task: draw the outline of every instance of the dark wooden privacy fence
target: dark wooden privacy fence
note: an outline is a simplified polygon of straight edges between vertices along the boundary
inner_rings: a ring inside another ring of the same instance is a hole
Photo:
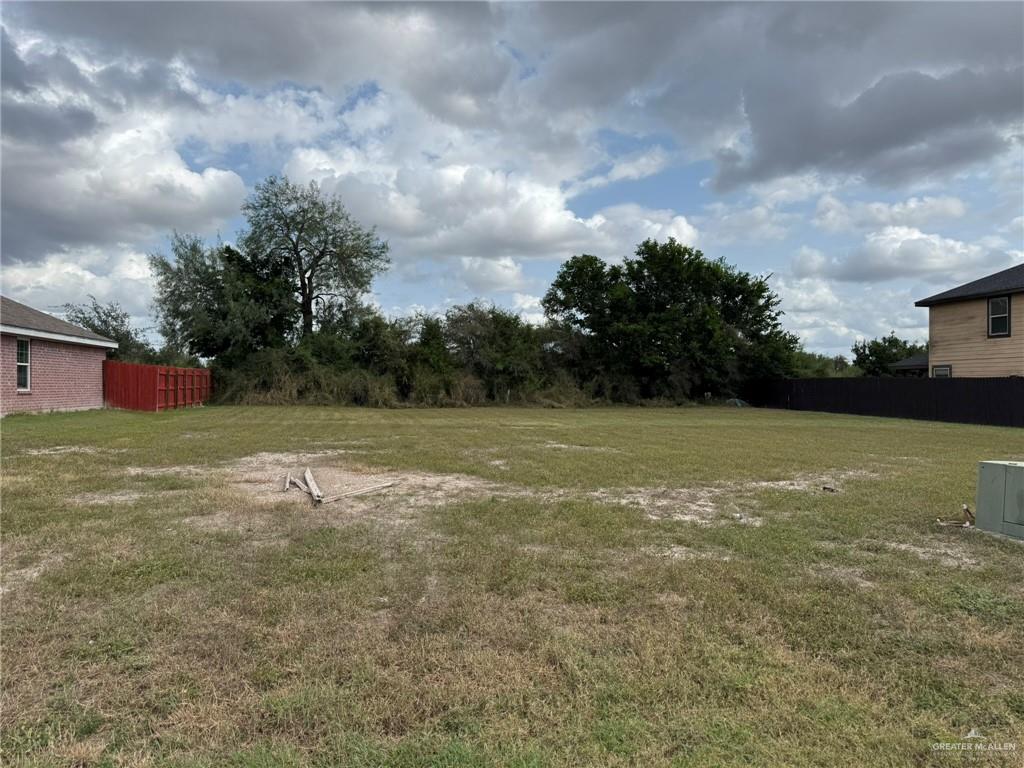
[[[864,378],[767,380],[752,383],[745,394],[751,404],[764,407],[993,425],[1024,427],[1024,377],[935,379],[929,378]]]
[[[199,405],[208,401],[211,393],[211,378],[209,369],[185,368],[127,363],[107,359],[104,363],[104,397],[107,407],[135,410],[154,411]]]

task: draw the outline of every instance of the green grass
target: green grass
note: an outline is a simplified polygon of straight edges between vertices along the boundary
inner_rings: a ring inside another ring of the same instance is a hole
[[[796,766],[1019,765],[1024,746],[1024,546],[998,537],[934,525],[972,503],[977,460],[1024,457],[1024,431],[842,416],[719,408],[551,410],[499,409],[395,410],[214,407],[160,415],[111,412],[7,417],[2,423],[2,763],[6,765],[331,766],[545,766],[549,765]],[[334,465],[471,476],[518,489],[514,494],[479,492],[407,512],[404,526],[361,512],[404,502],[377,497],[315,514],[297,499],[261,505],[231,478],[232,463],[256,453],[319,451]],[[628,489],[690,489],[729,483],[740,509],[763,524],[741,526],[725,509],[706,524],[648,516],[649,508],[598,498]],[[994,742],[1017,742],[1016,754],[961,755],[932,750],[933,742],[958,740],[973,726]],[[836,477],[840,493],[753,484],[809,476]]]

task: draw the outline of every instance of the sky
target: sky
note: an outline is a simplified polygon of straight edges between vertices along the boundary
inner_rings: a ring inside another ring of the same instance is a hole
[[[390,244],[392,265],[368,298],[390,315],[443,310],[479,297],[540,322],[540,300],[562,262],[580,252],[619,262],[646,238],[673,238],[770,280],[782,301],[783,321],[811,351],[848,355],[853,341],[895,331],[904,338],[927,339],[927,313],[913,301],[1024,260],[1024,4],[1020,3],[515,3],[503,4],[85,3],[2,5],[2,291],[45,311],[87,298],[120,302],[141,325],[151,327],[153,284],[146,254],[165,253],[174,230],[232,242],[243,225],[238,209],[256,183],[272,173],[318,183]]]

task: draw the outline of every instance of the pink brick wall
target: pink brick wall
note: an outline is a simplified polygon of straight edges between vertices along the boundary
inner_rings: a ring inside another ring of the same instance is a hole
[[[4,334],[0,337],[0,415],[17,412],[101,408],[103,404],[103,383],[102,362],[106,356],[107,349],[35,339],[31,339],[31,393],[17,392],[16,363],[16,336]]]

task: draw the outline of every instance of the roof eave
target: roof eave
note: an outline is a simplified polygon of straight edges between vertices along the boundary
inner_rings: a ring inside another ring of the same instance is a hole
[[[915,307],[928,307],[941,304],[953,303],[1002,296],[1013,295],[1024,293],[1024,288],[1017,288],[1008,290],[985,291],[975,294],[944,298],[940,295],[923,299],[915,302]]]
[[[4,324],[0,324],[0,333],[72,344],[110,349],[118,349],[118,343],[112,340],[99,338],[95,339],[45,331]]]

